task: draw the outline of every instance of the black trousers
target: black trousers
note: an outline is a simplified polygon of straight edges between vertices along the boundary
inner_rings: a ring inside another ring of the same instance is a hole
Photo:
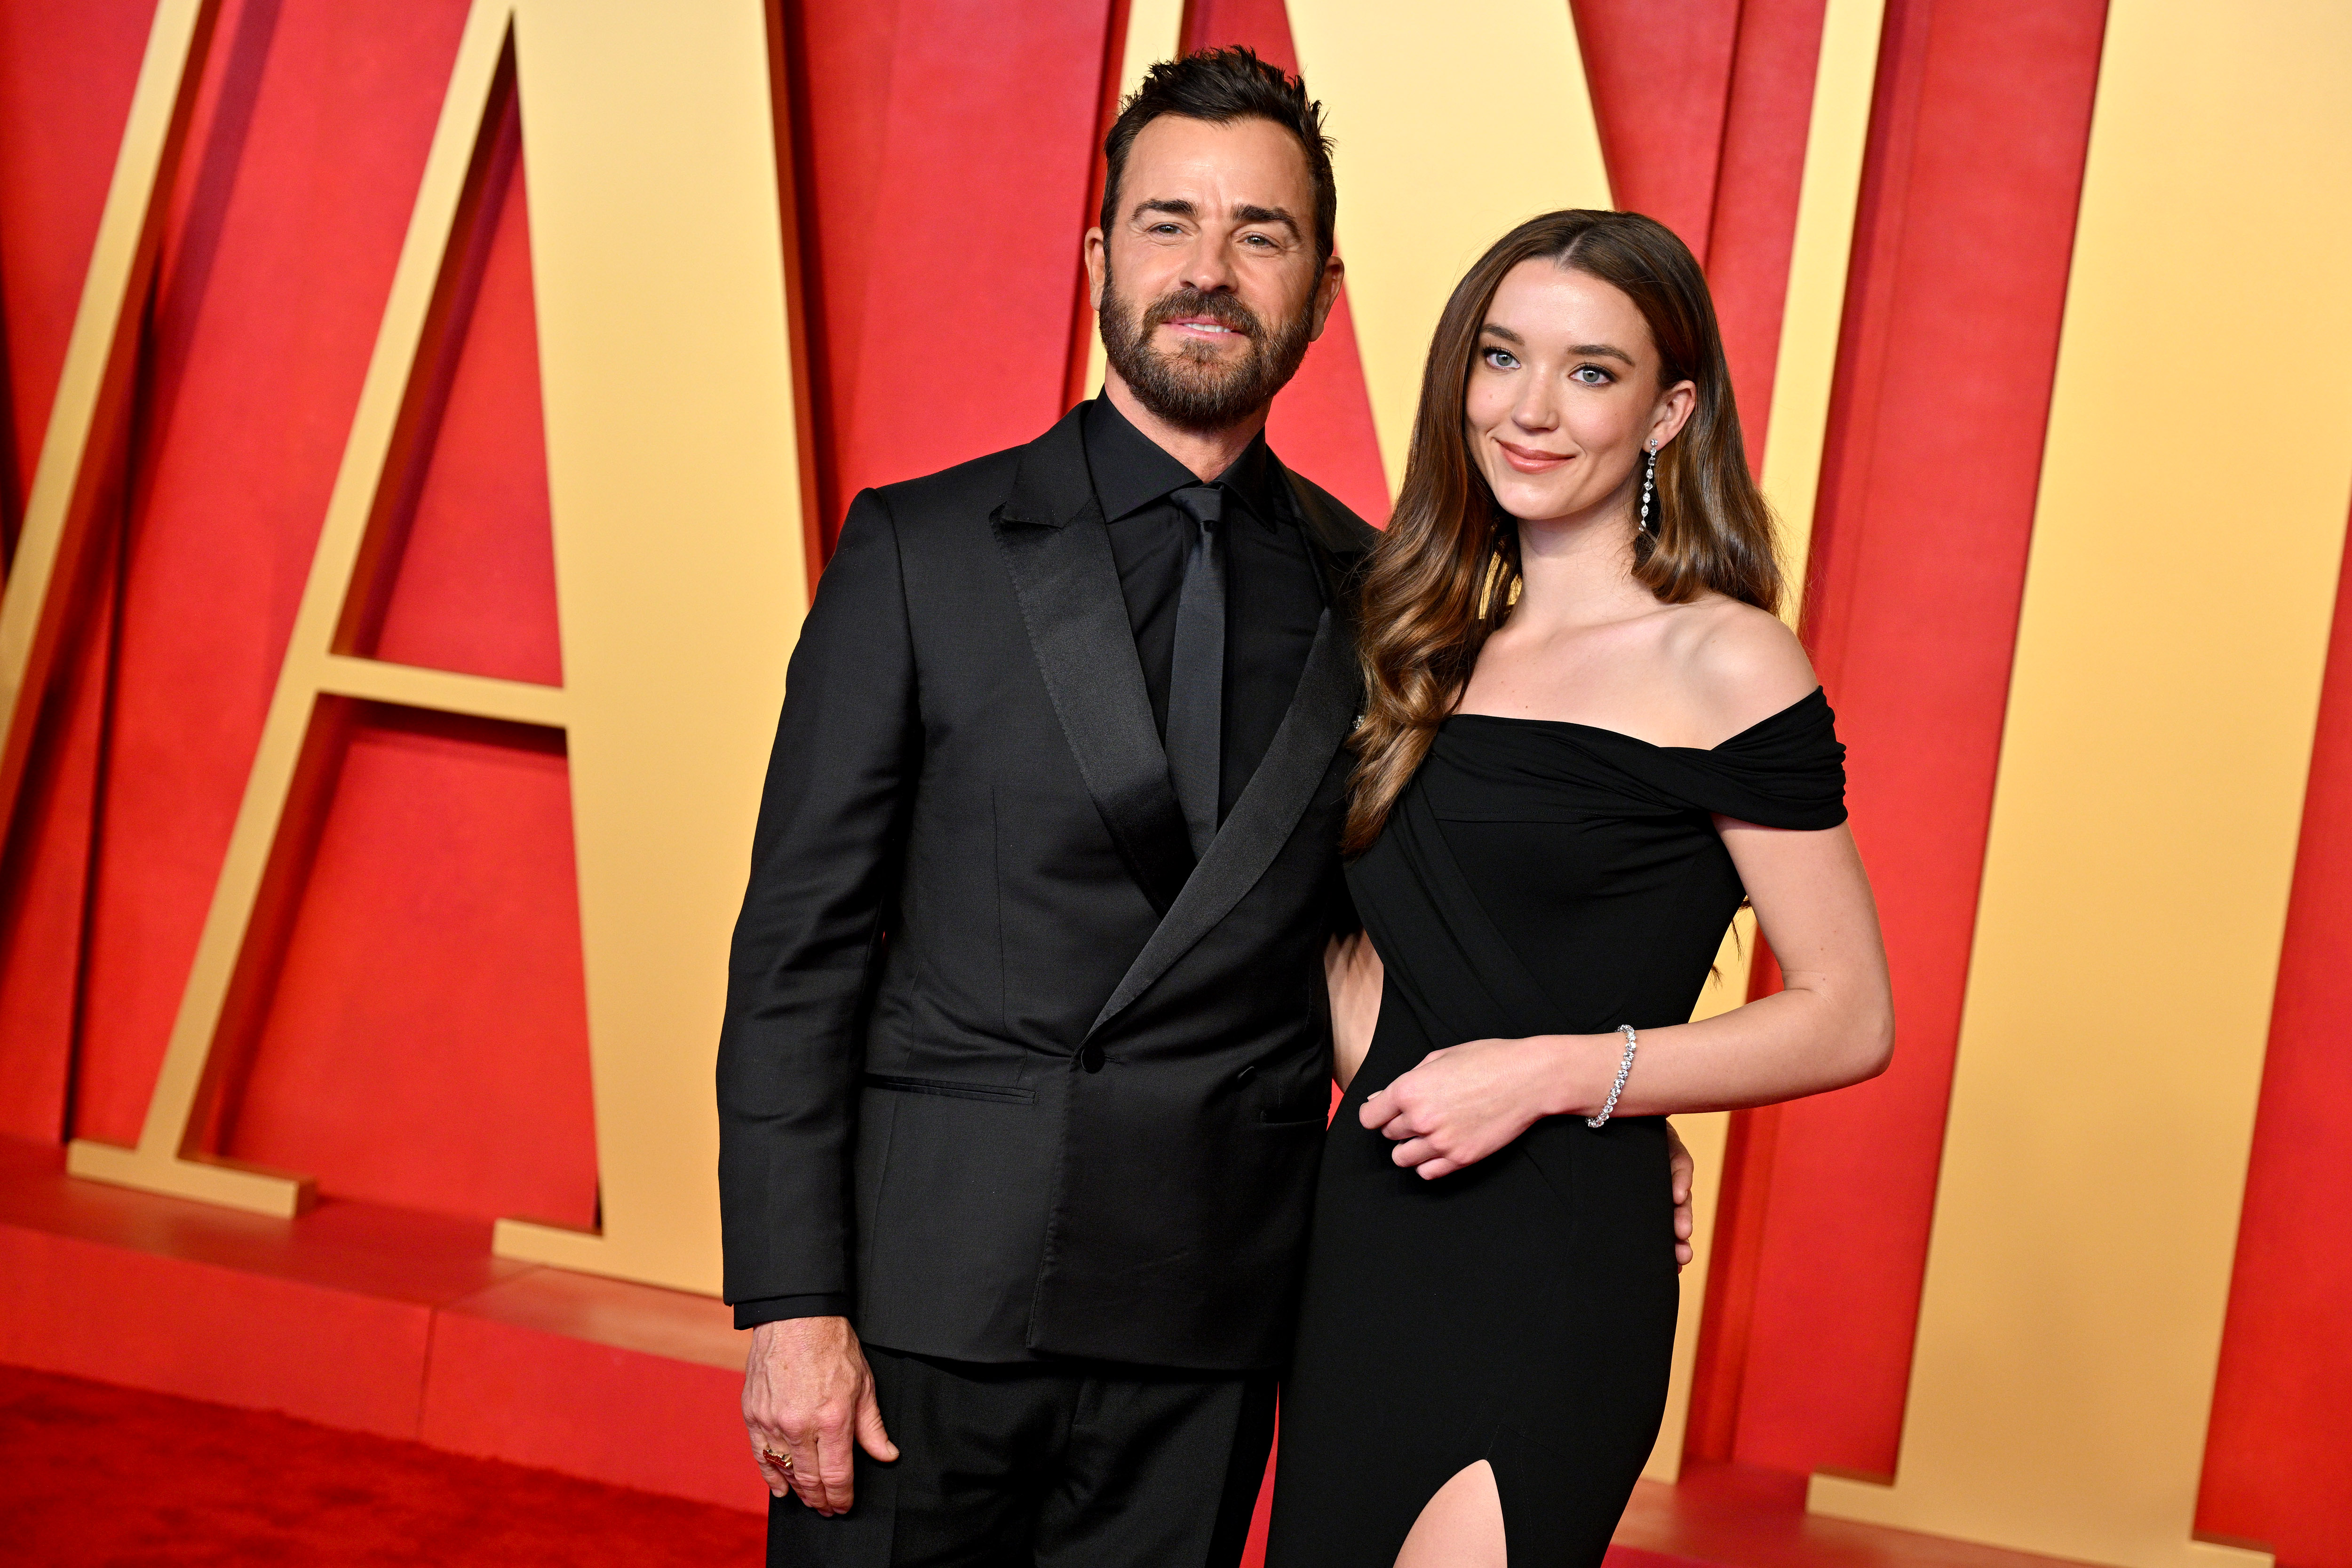
[[[856,1503],[847,1514],[825,1520],[791,1496],[772,1500],[767,1560],[771,1568],[1228,1568],[1239,1562],[1271,1442],[1276,1375],[1166,1371],[1103,1364],[978,1364],[911,1355],[867,1345],[880,1410],[901,1458],[887,1465],[856,1455]]]

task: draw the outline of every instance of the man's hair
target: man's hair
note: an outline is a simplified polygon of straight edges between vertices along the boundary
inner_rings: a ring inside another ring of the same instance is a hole
[[[1320,103],[1307,99],[1301,78],[1286,75],[1244,47],[1202,50],[1151,67],[1138,90],[1126,99],[1106,141],[1107,175],[1099,223],[1107,235],[1115,230],[1125,160],[1137,136],[1153,120],[1171,114],[1223,125],[1244,118],[1261,118],[1292,132],[1307,161],[1315,194],[1315,239],[1318,262],[1327,261],[1334,250],[1336,187]]]

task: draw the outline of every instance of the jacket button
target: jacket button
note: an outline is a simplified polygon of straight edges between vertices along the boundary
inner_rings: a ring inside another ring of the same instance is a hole
[[[1100,1046],[1096,1044],[1087,1044],[1079,1054],[1079,1063],[1086,1071],[1092,1073],[1100,1071],[1105,1064],[1105,1055]]]

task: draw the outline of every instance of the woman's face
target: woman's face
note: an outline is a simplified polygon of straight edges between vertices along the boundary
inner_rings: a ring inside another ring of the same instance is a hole
[[[1475,457],[1503,509],[1527,522],[1587,516],[1632,500],[1644,442],[1654,439],[1662,448],[1682,427],[1695,401],[1695,387],[1686,381],[1661,390],[1659,356],[1644,317],[1625,292],[1591,276],[1538,257],[1521,263],[1507,274],[1493,298],[1479,336],[1465,397],[1465,419]]]

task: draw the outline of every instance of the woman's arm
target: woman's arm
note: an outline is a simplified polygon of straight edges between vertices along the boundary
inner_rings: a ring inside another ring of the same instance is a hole
[[[1774,830],[1719,818],[1717,823],[1782,971],[1785,989],[1701,1022],[1644,1030],[1615,1114],[1643,1115],[1748,1107],[1798,1098],[1860,1082],[1885,1071],[1894,1045],[1891,994],[1874,901],[1850,832],[1844,826],[1816,831]],[[1624,1051],[1622,1033],[1477,1040],[1437,1051],[1366,1102],[1360,1117],[1396,1142],[1395,1162],[1433,1179],[1474,1163],[1509,1144],[1542,1115],[1598,1113]]]
[[[1328,943],[1324,961],[1332,1024],[1335,1079],[1344,1092],[1366,1058],[1378,1019],[1384,983],[1384,967],[1366,932],[1360,930],[1346,937],[1334,937]]]

